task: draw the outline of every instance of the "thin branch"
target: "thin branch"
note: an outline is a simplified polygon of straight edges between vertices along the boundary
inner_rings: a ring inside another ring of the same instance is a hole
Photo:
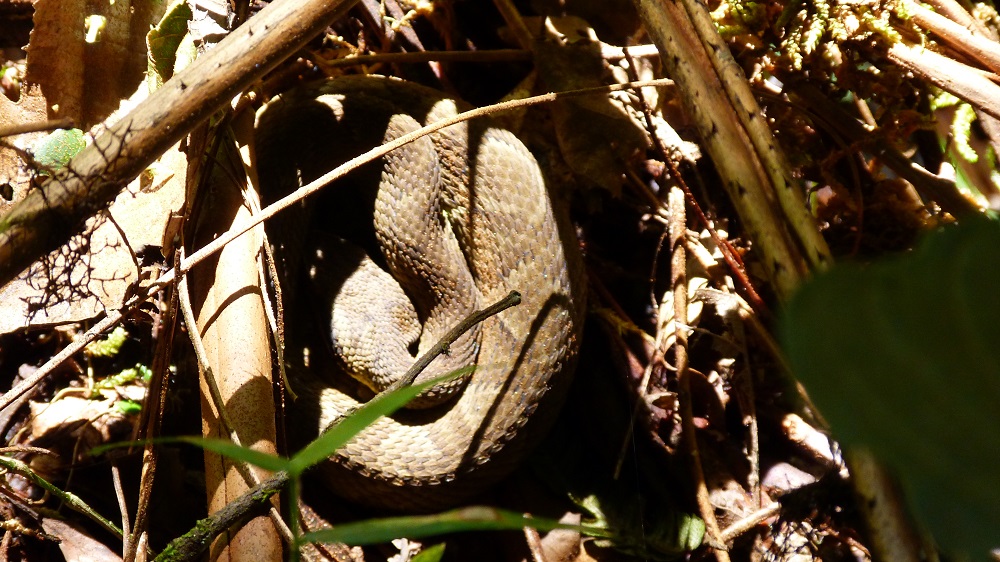
[[[74,121],[68,117],[62,119],[23,124],[0,128],[0,138],[24,134],[47,131],[58,129],[67,129],[75,127]]]
[[[343,58],[326,59],[314,54],[311,60],[324,69],[331,69],[365,65],[388,64],[412,64],[430,62],[471,62],[476,63],[530,61],[533,57],[532,51],[525,49],[492,49],[475,51],[433,51],[390,53],[379,53],[359,55],[349,55]],[[659,56],[655,45],[648,44],[628,47],[629,56],[642,58]],[[601,44],[601,57],[607,60],[620,60],[626,57],[624,48]]]
[[[88,504],[71,492],[65,491],[57,487],[38,475],[24,462],[10,457],[0,456],[0,466],[1,466],[24,477],[58,498],[72,509],[86,516],[119,538],[123,537],[122,530],[92,509]]]
[[[132,549],[131,541],[132,537],[127,504],[121,482],[120,473],[117,462],[113,459],[111,462],[112,481],[122,520],[123,555]]]
[[[362,65],[389,64],[409,64],[429,62],[474,62],[478,63],[504,61],[528,61],[532,59],[532,52],[522,49],[497,49],[477,51],[433,51],[394,53],[381,53],[362,55],[352,55],[342,58],[330,60],[317,56],[311,58],[317,65],[325,69],[341,68]]]
[[[257,486],[243,494],[209,517],[198,521],[192,530],[170,542],[166,548],[155,558],[156,562],[191,560],[198,559],[211,544],[213,539],[221,533],[232,528],[238,529],[248,521],[267,512],[267,508],[271,506],[270,498],[281,491],[289,482],[288,472],[280,471]]]
[[[457,339],[474,326],[505,310],[521,303],[522,295],[517,291],[512,290],[501,300],[481,310],[475,311],[450,330],[431,348],[414,363],[404,376],[387,387],[383,392],[388,393],[411,385],[415,379],[437,356],[447,352],[449,348]]]
[[[158,282],[151,285],[145,294],[130,298],[121,309],[109,311],[106,316],[84,334],[76,339],[47,361],[44,365],[3,395],[0,399],[0,409],[5,408],[24,394],[31,390],[56,367],[83,348],[102,334],[114,327],[131,311],[156,294],[162,285]]]
[[[756,510],[740,520],[735,522],[720,533],[720,540],[727,543],[734,540],[763,522],[763,521],[780,513],[781,508],[781,504],[776,501],[767,506]]]
[[[534,44],[534,39],[533,35],[527,27],[523,19],[511,0],[494,0],[493,3],[505,21],[519,46],[524,49],[531,49]]]
[[[141,422],[135,426],[132,439],[137,440],[141,437],[152,440],[160,435],[169,385],[169,369],[171,353],[178,322],[178,293],[176,286],[165,292],[161,315],[155,316],[154,325],[160,329],[154,331],[155,345],[151,364],[152,376],[143,408]],[[122,562],[134,562],[148,543],[147,525],[154,482],[158,465],[159,450],[148,440],[143,446],[142,459],[142,469],[140,474],[136,514],[129,543],[132,549],[127,549]],[[176,249],[172,257],[174,263],[179,262],[181,254],[180,249]]]
[[[228,232],[189,256],[181,265],[181,272],[187,272],[196,264],[257,225],[319,191],[331,182],[344,176],[356,169],[387,154],[392,151],[421,137],[449,126],[476,118],[514,109],[575,97],[618,91],[647,86],[664,87],[672,85],[673,81],[665,79],[659,79],[545,94],[496,104],[463,112],[447,119],[434,122],[377,147],[344,163],[267,207],[244,224],[233,228]],[[170,280],[175,273],[171,269],[160,280]]]

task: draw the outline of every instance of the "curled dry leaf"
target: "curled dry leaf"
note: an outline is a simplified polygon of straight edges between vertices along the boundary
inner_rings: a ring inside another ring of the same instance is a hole
[[[631,118],[621,103],[609,97],[597,96],[586,96],[561,101],[553,105],[552,109],[557,138],[563,157],[576,174],[616,194],[620,192],[625,165],[648,147],[647,134],[640,125]],[[603,85],[609,72],[601,56],[601,44],[592,28],[580,18],[546,18],[545,37],[534,45],[539,76],[543,77],[547,90],[563,91]]]

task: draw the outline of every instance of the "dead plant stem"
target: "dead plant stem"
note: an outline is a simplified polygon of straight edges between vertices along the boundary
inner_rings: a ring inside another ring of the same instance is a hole
[[[688,294],[686,268],[686,226],[685,195],[679,187],[673,187],[668,196],[668,207],[670,212],[671,284],[673,295],[675,338],[675,367],[677,371],[678,387],[683,440],[690,457],[692,477],[695,483],[696,500],[700,514],[705,523],[710,545],[714,548],[718,562],[729,562],[728,552],[720,539],[720,531],[710,499],[701,461],[694,422],[687,348],[687,338]]]

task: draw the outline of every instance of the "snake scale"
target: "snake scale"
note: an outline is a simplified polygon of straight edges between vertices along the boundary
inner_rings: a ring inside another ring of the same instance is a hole
[[[306,340],[299,348],[291,342],[286,349],[286,361],[298,399],[288,407],[295,426],[311,437],[373,394],[349,378],[324,372],[374,370],[373,378],[391,377],[473,310],[497,301],[513,289],[523,294],[522,303],[491,318],[432,363],[427,372],[444,372],[475,362],[478,366],[468,379],[425,400],[422,408],[406,410],[374,423],[323,464],[322,477],[336,493],[361,503],[401,510],[424,510],[457,503],[503,477],[541,439],[562,403],[574,370],[584,317],[584,284],[576,238],[559,201],[548,191],[537,161],[514,135],[484,119],[450,126],[397,150],[324,191],[327,198],[267,226],[283,269],[305,279],[305,289],[285,290],[304,305],[286,308],[287,341]],[[466,108],[438,91],[396,79],[369,76],[340,78],[294,89],[271,100],[257,115],[255,148],[258,173],[266,201],[275,199],[369,148]],[[322,233],[326,229],[356,241],[350,244]],[[295,248],[303,244],[310,250],[297,259]],[[364,385],[379,388],[386,383],[377,380]],[[330,348],[340,357],[328,359]]]

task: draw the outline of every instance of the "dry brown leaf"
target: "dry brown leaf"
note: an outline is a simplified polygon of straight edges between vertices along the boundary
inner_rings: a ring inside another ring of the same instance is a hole
[[[15,103],[4,95],[0,95],[0,130],[46,121],[46,105],[39,88],[25,88],[21,93],[19,102]],[[11,192],[8,196],[0,197],[0,216],[7,212],[14,204],[22,199],[29,189],[30,179],[27,169],[21,157],[15,150],[0,145],[0,183],[11,186]],[[44,137],[45,133],[31,133],[9,137],[1,140],[21,149],[25,149],[32,143]]]
[[[0,290],[0,335],[24,328],[76,322],[93,318],[123,304],[128,289],[140,278],[134,255],[148,246],[162,246],[167,221],[183,207],[186,155],[174,146],[122,191],[105,214],[90,220],[84,235],[76,237],[69,246],[50,253],[44,261],[37,262]],[[0,127],[44,121],[44,101],[37,88],[22,94],[21,104],[14,104],[0,95]],[[14,151],[0,148],[0,180],[11,182],[16,196],[8,205],[0,204],[0,213],[22,198],[30,187],[30,175],[27,167]],[[145,84],[139,84],[135,93],[127,101],[115,100],[121,106],[109,119],[114,121],[147,95]],[[9,141],[28,152],[45,133],[16,136]]]
[[[122,559],[120,555],[112,551],[102,543],[84,532],[77,526],[69,522],[51,518],[43,518],[41,524],[45,532],[61,539],[59,547],[66,560],[77,562],[120,562]]]
[[[547,533],[541,540],[541,545],[545,560],[555,562],[585,562],[593,559],[582,549],[582,535],[577,531],[562,529],[556,529]],[[581,515],[577,513],[567,513],[558,520],[562,524],[581,525]]]
[[[561,101],[553,105],[553,114],[558,142],[564,159],[579,177],[588,179],[615,194],[620,192],[625,165],[648,146],[647,135],[618,101],[606,96],[586,96]],[[537,42],[535,50],[539,74],[551,91],[563,91],[604,85],[608,72],[601,56],[602,48],[596,35],[586,22],[578,18],[567,17],[546,19],[544,40]]]
[[[37,262],[10,283],[0,288],[0,334],[23,328],[74,322],[92,318],[122,304],[128,290],[140,277],[133,254],[148,246],[160,246],[166,224],[172,212],[179,210],[183,203],[184,155],[173,149],[159,165],[138,178],[130,187],[121,193],[106,214],[91,220],[83,236],[76,237],[69,247],[50,253],[45,262]]]
[[[129,437],[131,430],[131,421],[116,407],[116,403],[123,398],[113,391],[106,390],[101,392],[99,399],[91,399],[80,396],[68,396],[49,402],[30,402],[29,430],[32,442],[44,440],[60,439],[63,432],[80,441],[79,454],[85,454],[92,447]],[[129,398],[137,401],[144,400],[145,387],[133,386],[135,390]]]

